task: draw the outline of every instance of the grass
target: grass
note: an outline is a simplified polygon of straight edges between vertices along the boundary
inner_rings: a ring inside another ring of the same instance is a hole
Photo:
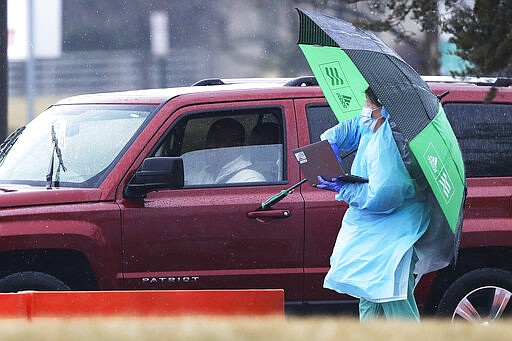
[[[225,341],[236,340],[291,340],[295,341],[306,340],[320,340],[324,341],[335,340],[391,340],[395,341],[448,340],[503,340],[510,339],[512,335],[511,321],[503,321],[486,326],[457,323],[453,324],[445,320],[425,320],[420,324],[409,322],[394,322],[378,321],[362,324],[356,319],[337,317],[282,318],[278,317],[259,318],[249,317],[222,318],[194,317],[178,317],[174,318],[106,318],[84,319],[36,319],[32,321],[18,320],[0,320],[1,340],[110,340],[114,339],[131,340],[221,340]]]

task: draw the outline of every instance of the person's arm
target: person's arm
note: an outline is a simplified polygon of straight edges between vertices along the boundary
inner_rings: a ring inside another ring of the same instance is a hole
[[[246,168],[239,171],[230,178],[227,182],[228,183],[239,183],[260,182],[265,182],[266,180],[264,176],[259,172],[255,170]]]
[[[328,142],[337,146],[339,150],[351,150],[357,148],[361,135],[361,128],[359,124],[359,117],[356,117],[349,120],[342,121],[335,126],[327,130],[321,134],[320,139],[323,140],[327,140]]]
[[[391,133],[389,131],[390,138],[387,136],[379,141],[378,145],[374,146],[373,150],[367,148],[365,157],[367,165],[369,182],[364,184],[347,184],[341,188],[339,192],[336,196],[336,199],[346,201],[352,207],[361,209],[365,209],[377,214],[384,214],[392,212],[403,204],[406,199],[414,195],[414,188],[409,175],[402,161],[395,143],[392,139]]]

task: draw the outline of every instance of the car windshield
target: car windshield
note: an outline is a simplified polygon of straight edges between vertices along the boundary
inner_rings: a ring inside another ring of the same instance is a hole
[[[129,144],[150,114],[156,106],[124,105],[63,105],[51,107],[36,118],[24,128],[16,130],[3,144],[0,153],[0,184],[23,184],[37,186],[84,187],[97,187]]]

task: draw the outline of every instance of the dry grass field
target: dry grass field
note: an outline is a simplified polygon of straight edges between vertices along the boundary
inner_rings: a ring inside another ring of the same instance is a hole
[[[358,320],[340,317],[309,317],[305,318],[289,317],[285,318],[277,317],[260,318],[248,317],[177,317],[175,318],[105,318],[85,319],[36,319],[32,321],[5,319],[0,321],[0,340],[7,340],[139,340],[206,340],[211,341],[220,340],[224,341],[239,340],[291,340],[295,341],[306,340],[320,340],[324,341],[335,340],[392,340],[396,341],[447,340],[506,340],[512,337],[512,326],[509,320],[486,326],[463,323],[452,324],[445,320],[425,320],[420,324],[408,322],[390,322],[382,321],[360,324]]]
[[[9,133],[13,131],[17,128],[27,123],[27,105],[26,101],[24,97],[16,97],[10,96],[8,100],[8,131]],[[34,105],[35,114],[34,116],[41,112],[51,105],[63,98],[68,97],[63,95],[64,96],[40,96],[36,98]]]

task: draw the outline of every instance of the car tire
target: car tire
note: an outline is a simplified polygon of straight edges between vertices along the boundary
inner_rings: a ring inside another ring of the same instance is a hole
[[[512,301],[510,301],[512,294],[512,272],[507,271],[495,268],[483,268],[468,272],[451,284],[443,296],[435,314],[439,316],[450,317],[452,321],[461,320],[485,324],[501,318],[505,316],[512,316]]]
[[[0,280],[0,292],[14,292],[30,290],[43,291],[57,291],[72,290],[69,286],[57,278],[48,274],[37,272],[19,272],[7,276],[1,279]]]

